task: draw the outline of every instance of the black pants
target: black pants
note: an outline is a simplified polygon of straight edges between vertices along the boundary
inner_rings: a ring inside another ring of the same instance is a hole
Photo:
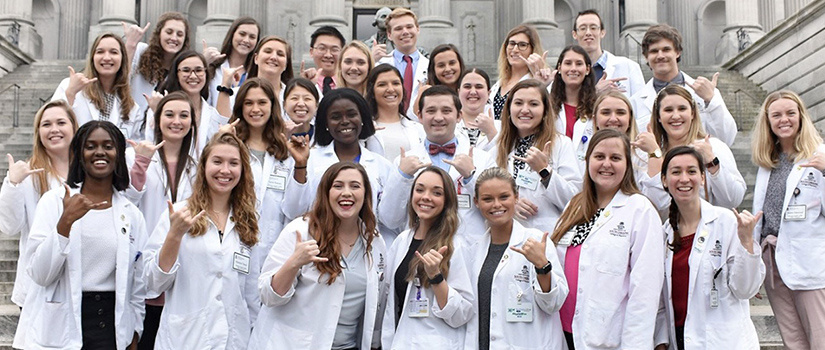
[[[684,349],[684,326],[681,327],[677,326],[676,328],[675,326],[676,333],[676,337],[677,349]]]
[[[82,292],[81,314],[83,349],[116,349],[115,312],[115,292]]]
[[[565,339],[569,350],[573,350],[575,349],[574,345],[574,341],[572,333],[568,332],[564,332]]]
[[[147,305],[145,306],[146,314],[144,321],[144,329],[143,334],[139,342],[138,347],[139,350],[153,350],[163,308],[163,306]]]

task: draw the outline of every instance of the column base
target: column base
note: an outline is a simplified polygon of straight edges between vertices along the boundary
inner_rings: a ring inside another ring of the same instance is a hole
[[[29,24],[31,22],[17,21],[20,25],[20,30],[18,36],[18,41],[17,45],[18,49],[34,58],[42,58],[42,39],[33,26]],[[9,29],[13,23],[7,22],[2,22],[0,25],[0,34],[4,39],[8,40]]]
[[[339,29],[347,26],[347,21],[343,17],[335,15],[321,15],[315,17],[310,20],[309,25],[314,27],[319,28],[323,26],[331,26],[339,28]]]
[[[431,52],[438,45],[446,43],[459,43],[459,33],[457,28],[453,27],[425,27],[421,25],[416,46],[423,47],[427,52]]]
[[[722,64],[735,57],[742,51],[743,51],[765,36],[765,33],[757,27],[737,27],[727,28],[727,30],[722,36],[716,46],[714,56],[716,64]]]
[[[561,52],[565,46],[565,36],[569,35],[569,33],[557,27],[546,26],[537,26],[534,24],[530,24],[534,26],[535,25],[541,39],[541,43],[544,50],[548,51],[547,60],[549,66],[553,66]],[[540,51],[538,54],[542,54]]]

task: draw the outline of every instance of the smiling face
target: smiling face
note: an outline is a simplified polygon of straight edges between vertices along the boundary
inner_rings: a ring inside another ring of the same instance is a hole
[[[269,121],[272,107],[271,101],[264,91],[264,90],[258,87],[254,87],[249,89],[243,101],[243,119],[252,130],[262,130],[268,121]]]
[[[462,110],[466,112],[472,112],[472,114],[477,114],[482,113],[487,103],[489,96],[489,87],[488,87],[485,79],[480,75],[476,73],[467,73],[464,77],[460,84],[458,92],[462,105]]]
[[[296,85],[285,98],[284,107],[287,114],[294,123],[307,123],[311,121],[315,115],[317,108],[317,102],[314,95],[311,92],[300,86]]]
[[[601,28],[601,22],[598,16],[594,14],[585,14],[580,16],[576,19],[575,28],[572,34],[578,45],[585,49],[588,53],[601,50],[601,41],[606,34],[605,30]]]
[[[205,174],[207,185],[212,195],[225,195],[230,194],[240,180],[242,172],[242,162],[240,156],[240,152],[236,146],[225,144],[218,144],[213,147],[206,159],[205,170]]]
[[[412,16],[405,15],[392,19],[387,25],[387,33],[390,39],[398,51],[405,54],[410,54],[416,50],[417,37],[419,33],[419,28]]]
[[[478,188],[477,195],[475,198],[475,202],[480,212],[491,227],[502,226],[512,222],[515,211],[515,205],[518,199],[517,195],[513,190],[511,184],[501,179],[495,178],[483,182]]]
[[[104,128],[95,128],[89,135],[83,147],[83,166],[86,173],[87,177],[97,180],[111,180],[117,161],[117,151],[114,140]]]
[[[47,152],[54,154],[64,154],[69,148],[74,135],[73,127],[70,118],[63,108],[55,107],[44,110],[38,128],[38,133],[40,140]]]
[[[247,55],[254,50],[259,35],[257,26],[253,24],[242,24],[237,27],[232,39],[232,47],[234,51],[243,56]]]
[[[505,41],[506,49],[506,54],[508,62],[512,67],[526,67],[526,62],[521,58],[527,58],[532,52],[533,48],[527,35],[523,33],[519,33],[512,36]]]
[[[800,115],[799,106],[792,100],[786,98],[782,98],[775,101],[768,106],[768,119],[771,130],[777,137],[780,141],[795,140],[800,130]]]
[[[335,74],[336,64],[338,60],[342,46],[341,40],[332,35],[319,35],[316,39],[314,45],[310,50],[310,53],[317,68],[321,70],[321,74],[325,76],[332,76]]]
[[[520,137],[525,137],[533,134],[537,132],[542,121],[545,106],[542,101],[540,92],[535,88],[523,88],[516,91],[513,96],[512,101],[509,107],[510,121],[516,128]]]
[[[412,197],[410,202],[418,218],[423,222],[431,222],[439,217],[444,208],[445,202],[445,190],[442,178],[438,173],[431,171],[427,171],[420,174],[415,183],[414,182]]]
[[[342,53],[341,64],[341,75],[348,86],[354,87],[361,86],[366,80],[369,69],[368,64],[369,63],[368,58],[362,51],[355,47],[351,47]]]
[[[439,79],[442,84],[450,86],[456,85],[459,78],[461,68],[458,59],[458,55],[453,50],[448,50],[440,53],[434,58],[435,76]]]
[[[254,57],[254,61],[258,66],[259,74],[263,75],[280,76],[286,68],[287,54],[287,49],[285,44],[277,40],[271,40],[263,44],[258,52]]]
[[[375,84],[373,90],[377,105],[381,108],[393,108],[397,110],[403,96],[403,87],[401,78],[393,69],[379,74],[376,78]]]
[[[160,125],[160,129],[164,140],[171,142],[181,142],[186,135],[191,131],[192,127],[191,107],[188,101],[178,100],[173,100],[165,103],[161,110]]]
[[[684,140],[689,134],[690,127],[693,120],[693,112],[690,102],[678,95],[667,95],[661,101],[659,111],[659,120],[663,127],[670,143],[679,142],[690,142],[694,140]]]
[[[588,168],[588,174],[596,187],[597,193],[614,193],[619,190],[623,178],[627,169],[624,145],[619,138],[607,138],[595,145],[587,162]]]
[[[334,141],[345,145],[349,145],[358,142],[358,137],[361,131],[362,123],[362,117],[356,103],[346,98],[340,98],[331,103],[327,111],[327,123],[330,135]]]
[[[608,128],[617,130],[623,133],[627,133],[631,123],[630,107],[621,99],[613,97],[605,97],[597,107],[595,118],[597,129],[601,129]]]
[[[364,179],[358,170],[352,168],[341,170],[335,178],[329,191],[329,204],[335,216],[341,220],[356,219],[364,203],[365,194]]]
[[[580,86],[582,85],[585,79],[589,78],[590,68],[587,64],[584,56],[574,51],[570,50],[565,53],[562,61],[557,68],[565,85],[573,87]]]
[[[120,45],[118,41],[111,37],[107,37],[100,40],[96,48],[95,49],[93,59],[94,67],[100,77],[114,77],[121,68],[123,54],[120,49]]]
[[[673,43],[667,39],[662,39],[650,45],[646,57],[647,61],[653,72],[654,77],[661,80],[670,81],[679,71],[677,58],[678,59],[681,53],[676,50]]]
[[[188,94],[199,94],[205,85],[206,83],[206,68],[204,63],[198,56],[192,56],[181,61],[178,66],[178,80],[182,90]]]
[[[701,170],[698,160],[692,154],[683,154],[672,157],[667,167],[662,173],[662,182],[677,204],[687,203],[699,199],[699,191],[704,187],[704,174]]]
[[[163,50],[168,54],[174,55],[181,51],[185,39],[186,31],[186,27],[183,21],[177,20],[169,20],[165,22],[163,27],[160,32],[160,43]]]
[[[420,118],[426,134],[427,139],[431,142],[441,145],[445,144],[452,140],[455,136],[455,126],[459,117],[459,111],[457,110],[452,96],[446,95],[431,95],[426,97],[421,114]]]

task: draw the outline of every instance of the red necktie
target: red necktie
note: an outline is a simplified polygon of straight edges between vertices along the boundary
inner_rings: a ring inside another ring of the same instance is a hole
[[[428,151],[430,155],[436,155],[442,152],[450,156],[454,156],[456,149],[456,143],[449,143],[443,146],[441,146],[430,143],[429,146]]]
[[[403,81],[403,85],[405,93],[404,98],[404,110],[407,110],[409,108],[410,98],[412,93],[413,79],[413,75],[412,58],[408,55],[404,55],[403,59],[406,63],[406,67],[404,73]]]

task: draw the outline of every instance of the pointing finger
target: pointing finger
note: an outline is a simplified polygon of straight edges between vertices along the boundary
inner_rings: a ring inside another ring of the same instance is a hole
[[[168,209],[170,216],[174,213],[173,205],[171,201],[172,200],[167,200]]]
[[[164,140],[163,140],[154,147],[154,150],[157,150],[164,146],[164,145],[166,141]]]
[[[151,22],[147,22],[147,24],[142,28],[141,32],[145,33],[147,31],[151,24]]]
[[[711,81],[714,87],[717,85],[718,79],[718,78],[720,74],[719,72],[716,72],[713,76]]]

